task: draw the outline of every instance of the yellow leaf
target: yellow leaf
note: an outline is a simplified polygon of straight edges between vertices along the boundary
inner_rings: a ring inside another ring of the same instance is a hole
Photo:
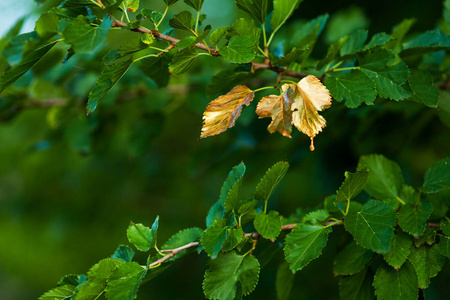
[[[262,98],[258,104],[256,109],[256,113],[258,114],[259,118],[270,117],[272,118],[272,122],[269,124],[268,129],[269,133],[279,132],[283,135],[287,137],[291,138],[292,124],[292,115],[291,106],[293,102],[295,97],[298,97],[298,90],[296,84],[284,84],[282,87],[282,91],[281,95],[273,95],[267,96]]]
[[[331,105],[331,97],[326,87],[315,76],[309,75],[298,82],[299,96],[292,105],[293,116],[292,121],[298,130],[309,136],[311,140],[310,151],[314,150],[313,138],[326,126],[326,121],[322,116],[317,113],[327,108]]]
[[[219,97],[211,102],[204,113],[203,117],[204,123],[200,138],[204,138],[210,136],[217,135],[234,126],[236,119],[240,116],[244,104],[248,106],[254,97],[254,92],[244,85],[240,85],[235,87],[228,93]]]

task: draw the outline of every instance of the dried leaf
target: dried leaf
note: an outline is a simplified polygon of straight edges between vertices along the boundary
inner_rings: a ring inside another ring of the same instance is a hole
[[[244,104],[248,106],[254,97],[254,92],[244,85],[240,85],[235,87],[228,93],[219,97],[211,102],[208,106],[203,116],[204,124],[200,138],[204,138],[210,136],[217,135],[234,126],[236,119],[240,116]]]
[[[309,136],[311,140],[310,151],[314,150],[313,138],[326,126],[326,121],[322,116],[317,113],[327,108],[331,105],[331,97],[326,87],[314,76],[308,75],[298,83],[299,97],[296,97],[292,107],[293,114],[292,119],[292,123],[296,126],[298,130]]]
[[[268,125],[268,131],[271,133],[278,131],[283,135],[287,137],[291,138],[292,124],[292,112],[291,107],[295,97],[298,97],[298,90],[296,84],[284,84],[282,87],[282,94],[277,96],[278,95],[273,95],[267,96],[262,98],[258,104],[256,110],[256,114],[258,114],[259,118],[270,117],[272,118],[272,122]]]

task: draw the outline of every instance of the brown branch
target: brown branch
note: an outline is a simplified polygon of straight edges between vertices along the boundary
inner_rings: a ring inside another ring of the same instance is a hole
[[[101,0],[96,0],[97,3],[103,8],[105,8],[105,5],[103,4]]]
[[[190,243],[175,249],[167,250],[161,250],[161,252],[171,252],[160,259],[152,263],[148,266],[150,268],[155,267],[159,265],[168,259],[174,256],[181,251],[184,250],[194,247],[198,246],[199,244],[199,242],[192,242]]]
[[[251,68],[255,71],[259,69],[266,69],[275,72],[280,75],[281,74],[292,77],[299,78],[304,78],[308,74],[300,73],[270,64],[270,62],[266,60],[264,63],[259,63],[253,61],[247,64],[253,67]],[[134,29],[130,30],[142,33],[152,34],[155,37],[169,42],[175,46],[180,40],[170,36],[165,35],[156,30],[152,29],[151,30],[141,27]],[[219,52],[216,48],[208,46],[200,42],[194,45],[195,47],[209,52],[213,56],[221,56]],[[124,22],[115,19],[112,25],[114,27],[125,27],[129,25]]]

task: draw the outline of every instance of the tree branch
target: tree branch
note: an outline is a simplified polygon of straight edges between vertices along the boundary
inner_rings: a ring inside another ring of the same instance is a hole
[[[251,66],[254,71],[261,69],[266,69],[275,72],[280,75],[280,74],[301,79],[307,76],[307,74],[295,72],[281,67],[275,66],[266,61],[263,63],[259,63],[253,61],[247,64]],[[130,30],[142,33],[152,34],[155,37],[169,42],[175,46],[180,40],[170,36],[165,35],[156,30],[152,29],[151,30],[141,27],[134,29]],[[221,56],[218,50],[214,47],[210,47],[200,42],[194,45],[196,48],[210,52],[211,56],[215,56],[216,57]],[[124,27],[128,26],[128,24],[119,20],[115,19],[112,25],[114,27]]]
[[[194,247],[198,246],[199,244],[199,242],[192,242],[190,243],[175,249],[167,250],[161,250],[161,252],[171,252],[160,259],[154,262],[149,265],[149,268],[155,267],[159,265],[168,259],[174,256],[181,251],[184,250]]]

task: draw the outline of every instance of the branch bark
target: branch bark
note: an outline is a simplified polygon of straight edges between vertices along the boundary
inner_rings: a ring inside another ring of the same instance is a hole
[[[149,267],[150,268],[158,266],[165,261],[170,258],[174,256],[181,251],[184,250],[194,247],[198,246],[200,244],[197,242],[192,242],[190,243],[175,249],[167,250],[163,250],[160,252],[169,252],[169,251],[171,252],[160,259],[150,264]]]

